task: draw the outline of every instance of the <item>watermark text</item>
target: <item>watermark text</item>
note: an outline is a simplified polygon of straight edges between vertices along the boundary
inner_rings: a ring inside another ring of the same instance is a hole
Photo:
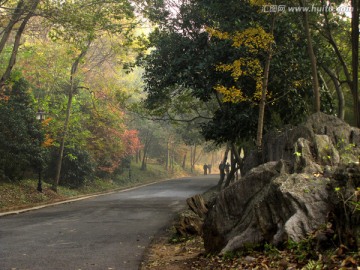
[[[314,5],[306,7],[295,6],[277,5],[263,5],[262,8],[262,12],[272,13],[283,12],[293,12],[291,13],[302,12],[327,13],[331,13],[335,12],[340,13],[348,13],[352,12],[352,7],[343,5],[341,5],[337,7],[331,5],[323,6],[316,6]]]

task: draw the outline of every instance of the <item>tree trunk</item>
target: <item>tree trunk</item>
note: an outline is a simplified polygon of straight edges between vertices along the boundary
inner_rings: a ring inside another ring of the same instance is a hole
[[[345,60],[344,61],[344,57],[341,54],[340,50],[332,34],[330,29],[328,16],[327,12],[324,12],[324,16],[326,25],[327,34],[326,38],[327,38],[335,53],[338,59],[339,60],[345,76],[346,77],[346,81],[350,89],[353,91],[351,74],[350,73]]]
[[[140,149],[136,150],[135,159],[136,164],[138,164],[139,160],[139,154],[140,150],[138,150]]]
[[[215,162],[214,159],[215,161],[214,153],[213,151],[211,154],[211,165],[210,163],[211,167],[213,167]]]
[[[142,161],[141,170],[145,171],[147,169],[146,158],[147,154],[147,150],[145,147],[144,150]]]
[[[242,160],[243,160],[240,155],[241,147],[239,151],[237,150],[235,144],[231,144],[231,147],[233,151],[235,160],[238,165],[237,171],[238,170],[240,171],[239,175],[241,179],[241,172],[242,164]]]
[[[236,167],[235,156],[236,148],[232,146],[234,145],[232,143],[231,148],[231,152],[230,150],[231,156],[230,154],[231,162],[231,167],[230,171],[228,175],[224,186],[225,188],[229,186],[232,181],[233,183],[235,179]]]
[[[171,150],[171,155],[170,164],[171,172],[174,173],[175,156],[175,148],[174,143]]]
[[[146,137],[145,140],[145,145],[144,145],[142,161],[141,170],[146,170],[147,166],[147,157],[150,146],[150,144],[152,140],[152,135],[150,131],[147,131]]]
[[[193,148],[191,148],[192,152],[191,163],[191,172],[194,172],[196,159],[196,149],[197,147],[195,143]]]
[[[7,80],[10,78],[11,72],[16,62],[17,55],[20,45],[21,38],[27,24],[30,19],[33,15],[33,13],[37,7],[38,3],[39,4],[40,0],[35,0],[32,4],[28,13],[26,16],[23,20],[16,34],[12,51],[8,64],[8,65],[0,80],[0,89],[5,85]],[[4,36],[8,35],[4,32]]]
[[[165,168],[168,172],[169,169],[169,165],[170,153],[169,145],[170,143],[170,139],[168,136],[167,142],[167,146],[166,161]]]
[[[266,97],[268,85],[269,77],[270,66],[272,55],[272,46],[271,44],[269,45],[268,54],[265,62],[264,73],[262,89],[261,98],[259,106],[258,126],[257,131],[257,136],[256,145],[258,149],[261,149],[262,145],[263,130],[264,122],[265,107],[266,101]],[[273,36],[275,21],[275,15],[274,15],[272,20],[271,33]]]
[[[186,161],[187,153],[186,151],[183,157],[182,168],[185,169],[186,167]]]
[[[227,160],[228,153],[230,149],[230,143],[228,143],[226,147],[226,148],[221,164],[219,166],[220,174],[220,178],[217,185],[218,189],[221,189],[222,187],[222,185],[225,179],[225,165]],[[224,165],[222,168],[221,165],[222,164]]]
[[[333,83],[337,94],[338,102],[338,117],[343,120],[344,120],[345,116],[345,100],[343,91],[340,83],[339,78],[335,73],[334,71],[333,71],[325,65],[323,65],[323,68],[328,75],[331,79]]]
[[[303,14],[303,18],[304,28],[306,36],[308,48],[308,52],[311,65],[312,81],[314,96],[314,111],[316,112],[320,112],[320,97],[319,82],[317,72],[317,63],[315,54],[313,49],[312,40],[309,24],[308,13],[304,11]],[[303,0],[299,0],[300,6],[303,7],[305,6]]]
[[[193,163],[192,166],[194,170],[195,168],[196,158],[197,146],[195,143],[194,148],[193,159]]]
[[[78,68],[78,66],[80,62],[85,56],[90,46],[91,42],[90,40],[89,40],[86,47],[85,47],[76,59],[73,64],[71,69],[70,78],[70,88],[68,94],[68,100],[66,112],[66,116],[60,141],[60,146],[58,158],[56,166],[56,176],[53,183],[52,188],[53,190],[57,192],[57,188],[60,181],[61,170],[62,166],[63,155],[65,146],[65,142],[69,124],[71,112],[72,102],[74,92],[75,88],[75,83],[74,78]]]
[[[355,74],[351,75],[345,60],[341,53],[339,48],[331,32],[328,16],[326,11],[324,15],[326,25],[325,29],[327,30],[326,37],[333,48],[336,55],[340,63],[346,78],[346,82],[350,88],[353,98],[353,113],[356,125],[358,125],[359,119],[359,106],[358,89],[358,85],[354,85],[354,82],[358,83],[358,78],[354,78],[354,76],[358,76],[358,54],[359,46],[358,48],[359,34],[359,26],[358,0],[354,0],[351,2],[352,8],[352,18],[351,27],[352,25],[351,33],[352,55],[352,67],[353,71],[356,70]]]
[[[351,0],[352,8],[351,36],[352,52],[352,78],[353,88],[352,92],[353,96],[355,122],[357,127],[360,127],[359,105],[358,86],[359,61],[359,5],[359,0]]]
[[[190,171],[193,172],[193,165],[192,167],[193,161],[193,153],[192,146],[190,146]]]
[[[140,162],[141,158],[141,149],[139,149],[138,154],[138,159]]]
[[[25,10],[24,7],[24,1],[22,0],[20,0],[18,3],[16,8],[15,9],[9,22],[2,32],[3,32],[3,35],[0,41],[0,53],[2,52],[10,36],[12,30],[16,23],[19,22],[19,21]]]

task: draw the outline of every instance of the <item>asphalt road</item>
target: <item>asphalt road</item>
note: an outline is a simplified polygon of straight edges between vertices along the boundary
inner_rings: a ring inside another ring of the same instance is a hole
[[[203,192],[217,183],[218,176],[205,176],[207,177],[187,178],[163,182],[122,192],[101,196],[76,202],[49,207],[16,215],[0,217],[0,270],[78,270],[97,269],[101,270],[120,269],[129,270],[138,269],[146,248],[150,243],[154,236],[166,227],[172,220],[175,213],[186,206],[185,199],[190,196]]]

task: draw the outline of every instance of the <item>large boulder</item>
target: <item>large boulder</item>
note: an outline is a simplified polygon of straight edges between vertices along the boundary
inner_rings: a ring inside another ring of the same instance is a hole
[[[338,166],[333,174],[332,180],[330,184],[330,188],[329,197],[331,201],[332,210],[331,214],[335,228],[342,243],[348,247],[353,248],[360,248],[360,166],[357,164],[343,164]]]
[[[202,235],[203,222],[208,210],[204,197],[210,200],[211,195],[214,191],[210,190],[202,195],[198,194],[191,197],[186,200],[188,207],[186,210],[181,212],[175,225],[174,226],[177,234],[184,237],[187,237],[191,235]]]
[[[334,204],[335,198],[339,194],[334,192],[336,186],[340,185],[334,176],[334,172],[339,164],[353,162],[358,162],[360,139],[360,129],[353,128],[339,119],[322,113],[313,114],[303,125],[290,128],[283,132],[275,132],[265,137],[263,151],[259,153],[254,152],[244,163],[246,174],[240,180],[220,192],[209,208],[204,222],[203,233],[206,252],[224,252],[236,250],[249,244],[270,243],[277,245],[288,239],[299,241],[328,221],[330,213],[334,213],[337,217],[341,216],[336,209],[342,203]],[[344,192],[349,198],[357,189],[357,184],[350,187],[344,187]],[[358,241],[359,237],[353,237]],[[356,164],[351,166],[360,167]]]
[[[253,168],[261,164],[271,161],[277,161],[281,159],[286,160],[293,160],[296,153],[296,142],[301,138],[310,142],[310,148],[317,160],[315,161],[319,164],[324,165],[329,163],[327,157],[332,155],[323,155],[317,152],[319,147],[323,150],[328,146],[340,152],[339,159],[332,160],[333,166],[341,162],[354,162],[358,161],[360,141],[360,130],[351,126],[345,122],[336,117],[322,113],[317,113],[310,116],[305,123],[295,127],[289,127],[282,131],[272,131],[266,134],[263,139],[263,145],[261,154],[256,151],[248,154],[243,163],[242,174],[244,175]],[[317,139],[324,135],[327,136],[327,142],[322,145],[318,144]]]
[[[242,179],[220,193],[208,214],[203,228],[205,248],[207,252],[223,252],[235,250],[249,244],[256,244],[265,242],[277,245],[287,239],[300,240],[320,225],[325,223],[328,211],[327,185],[330,180],[319,175],[299,174],[288,174],[288,164],[281,161],[266,163],[253,169]]]

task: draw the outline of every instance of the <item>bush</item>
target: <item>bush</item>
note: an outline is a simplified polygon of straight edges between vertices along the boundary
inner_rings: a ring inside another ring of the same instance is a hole
[[[64,153],[60,178],[60,185],[72,188],[77,188],[83,186],[87,181],[91,181],[93,177],[94,173],[94,165],[87,151],[81,149],[77,149],[65,148]],[[45,174],[47,178],[54,180],[56,175],[56,165],[59,151],[58,148],[53,148],[50,153],[50,157],[48,165]]]
[[[29,85],[24,79],[20,79],[13,83],[12,88],[6,88],[4,93],[0,98],[0,180],[21,180],[26,172],[38,168],[42,163],[40,141],[44,138],[40,132],[40,124],[36,119],[36,113],[34,109],[34,103],[31,96],[28,92]]]

